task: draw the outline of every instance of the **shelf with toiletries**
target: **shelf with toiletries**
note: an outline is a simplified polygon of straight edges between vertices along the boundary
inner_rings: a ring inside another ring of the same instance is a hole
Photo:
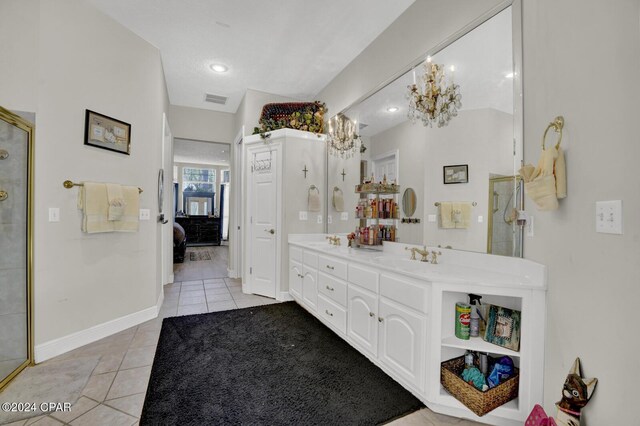
[[[355,193],[362,195],[355,208],[354,217],[360,222],[354,233],[355,241],[358,246],[381,246],[384,241],[397,242],[397,228],[396,221],[400,220],[400,211],[396,197],[401,188],[395,183],[386,182],[386,175],[380,183],[375,183],[373,177],[355,187]]]

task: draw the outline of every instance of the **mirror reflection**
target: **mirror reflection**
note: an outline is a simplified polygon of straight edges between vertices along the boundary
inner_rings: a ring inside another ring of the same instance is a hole
[[[415,212],[417,203],[416,194],[413,188],[407,188],[404,192],[402,200],[403,212],[404,216],[409,217],[413,216]]]
[[[395,196],[395,203],[402,202],[404,214],[421,219],[419,223],[394,222],[396,241],[513,256],[522,256],[521,230],[516,223],[517,210],[521,208],[521,192],[515,171],[522,161],[522,148],[520,135],[521,107],[514,116],[514,63],[512,35],[512,9],[508,7],[436,53],[363,101],[343,111],[344,116],[355,122],[363,148],[346,159],[334,154],[328,156],[328,188],[339,188],[343,194],[344,212],[339,212],[329,203],[327,226],[330,233],[353,232],[360,223],[355,218],[355,209],[363,195],[354,192],[354,186],[366,180],[396,182],[400,187],[401,195],[405,188],[412,188],[416,195],[412,213],[405,209],[405,196]],[[520,102],[518,88],[515,99]]]

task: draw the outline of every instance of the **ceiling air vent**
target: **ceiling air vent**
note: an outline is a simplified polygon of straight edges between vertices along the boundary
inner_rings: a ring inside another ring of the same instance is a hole
[[[217,104],[225,105],[227,101],[228,97],[217,95],[209,94],[205,94],[205,101]]]

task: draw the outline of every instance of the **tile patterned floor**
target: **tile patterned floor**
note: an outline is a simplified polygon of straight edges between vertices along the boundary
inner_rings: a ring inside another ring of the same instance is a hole
[[[84,426],[130,426],[138,424],[142,408],[163,318],[173,316],[204,313],[276,303],[273,299],[242,293],[240,281],[226,277],[226,249],[221,247],[213,251],[212,261],[198,261],[190,265],[187,261],[175,269],[176,276],[187,280],[166,285],[164,303],[157,318],[123,331],[47,361],[43,365],[73,358],[100,355],[100,359],[80,397],[69,412],[55,413],[10,423],[11,426],[35,425],[40,426],[61,425]],[[390,423],[395,426],[436,426],[441,425],[478,426],[478,423],[436,414],[427,409],[423,409]],[[214,278],[196,278],[208,273],[214,274]]]

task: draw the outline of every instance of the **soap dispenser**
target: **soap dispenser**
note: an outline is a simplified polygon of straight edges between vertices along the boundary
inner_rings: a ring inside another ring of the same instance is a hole
[[[481,305],[480,299],[481,301],[482,296],[477,295],[473,294],[469,294],[469,303],[471,307],[470,328],[470,337],[478,337],[479,335],[480,324],[479,323],[480,317],[478,313],[478,306]]]

